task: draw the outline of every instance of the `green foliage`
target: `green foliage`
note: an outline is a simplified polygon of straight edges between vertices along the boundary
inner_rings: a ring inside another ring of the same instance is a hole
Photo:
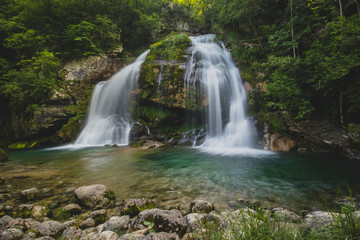
[[[360,143],[360,124],[350,124],[349,128],[348,126],[348,131],[349,135],[355,142]]]
[[[31,112],[37,104],[47,100],[50,96],[53,90],[57,88],[58,84],[58,79],[57,72],[59,68],[59,60],[50,52],[46,50],[38,53],[30,59],[24,60],[18,63],[19,69],[12,69],[4,75],[5,81],[0,84],[0,92],[8,99],[10,106],[17,110],[23,111],[25,110]]]

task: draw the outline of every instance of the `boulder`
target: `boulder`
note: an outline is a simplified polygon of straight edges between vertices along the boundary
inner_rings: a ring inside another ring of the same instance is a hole
[[[3,162],[8,161],[8,156],[6,152],[2,149],[0,149],[0,163]]]
[[[88,228],[93,227],[95,226],[95,222],[94,219],[90,218],[88,218],[82,222],[79,226],[81,229],[85,229]]]
[[[299,223],[301,220],[300,216],[295,213],[285,209],[281,208],[275,208],[271,211],[273,211],[274,217],[276,221],[288,222],[295,223]]]
[[[67,228],[63,231],[61,239],[68,240],[77,240],[81,238],[81,235],[82,231],[76,227],[74,226]]]
[[[155,202],[154,204],[151,200],[144,198],[141,198],[137,199],[131,199],[125,200],[121,211],[122,215],[130,215],[131,217],[135,216],[140,212],[146,209],[150,209],[155,207]]]
[[[147,240],[150,238],[146,238],[148,237],[142,234],[130,233],[129,234],[125,234],[120,237],[121,240]]]
[[[186,218],[182,216],[182,214],[177,210],[160,210],[156,212],[154,219],[154,227],[157,232],[161,232],[176,233],[181,237],[186,233],[187,225]]]
[[[66,225],[57,221],[49,220],[50,221],[45,221],[40,224],[35,230],[37,230],[38,231],[40,235],[45,236],[57,237],[61,236],[61,235],[63,231],[66,227]]]
[[[114,192],[107,187],[107,186],[99,184],[95,184],[95,185],[86,186],[82,187],[79,188],[74,191],[74,194],[77,200],[83,205],[88,208],[95,209],[97,209],[109,207],[113,204],[113,201],[115,198]]]
[[[102,227],[102,231],[110,231],[118,233],[120,235],[126,233],[130,226],[130,216],[126,215],[121,217],[115,216],[111,217],[108,221],[104,223]]]
[[[0,234],[0,239],[3,240],[13,240],[22,239],[22,238],[24,234],[22,230],[15,228],[11,228],[6,230],[1,233]]]
[[[89,239],[91,240],[120,240],[120,238],[115,232],[109,231],[105,231],[94,235]]]
[[[339,215],[340,214],[336,213],[321,211],[316,211],[310,213],[305,216],[304,221],[305,226],[311,229],[320,229],[324,227],[332,224],[335,222],[335,218],[339,216]]]
[[[187,225],[188,227],[188,231],[192,232],[196,229],[200,228],[201,226],[201,221],[205,219],[205,214],[197,213],[192,213],[187,215],[186,216]]]
[[[77,204],[69,204],[65,206],[64,209],[65,211],[71,215],[76,215],[80,214],[82,210],[80,206]]]
[[[204,200],[194,200],[196,201],[192,201],[190,205],[190,211],[194,213],[209,213],[215,209],[213,204]]]
[[[40,198],[40,193],[38,189],[36,188],[30,188],[32,189],[28,189],[21,191],[21,199],[25,201],[29,201],[36,200]]]
[[[13,218],[9,217],[11,216],[6,215],[0,218],[0,232],[1,232],[8,228],[10,224],[13,220]]]

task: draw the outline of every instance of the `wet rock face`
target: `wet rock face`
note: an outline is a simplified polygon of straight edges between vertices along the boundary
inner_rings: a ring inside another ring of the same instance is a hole
[[[182,214],[177,210],[158,210],[154,218],[154,227],[157,232],[161,232],[176,233],[181,237],[186,233],[187,225],[186,218],[182,216]]]
[[[111,206],[115,197],[115,196],[112,190],[110,190],[107,186],[99,184],[95,184],[97,185],[84,186],[79,188],[74,191],[75,198],[83,205],[88,208],[92,209],[96,209],[105,208]]]

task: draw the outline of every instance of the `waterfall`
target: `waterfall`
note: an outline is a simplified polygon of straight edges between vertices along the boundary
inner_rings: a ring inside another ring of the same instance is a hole
[[[246,93],[244,89],[239,71],[232,59],[230,54],[221,42],[217,41],[214,35],[210,34],[195,37],[191,37],[192,45],[192,55],[189,61],[185,79],[185,85],[186,89],[197,88],[200,86],[200,91],[206,98],[205,105],[206,103],[206,124],[205,122],[206,137],[204,142],[200,147],[206,150],[218,152],[227,152],[235,150],[243,150],[253,147],[253,137],[254,127],[250,120],[246,117]]]
[[[150,50],[148,50],[142,54],[131,64],[125,67],[113,76],[107,81],[101,82],[96,85],[91,98],[91,102],[86,125],[76,140],[75,145],[93,146],[111,144],[124,145],[128,145],[129,141],[129,134],[132,126],[131,119],[131,115],[129,109],[132,100],[133,91],[138,88],[138,80],[140,73],[141,66]]]

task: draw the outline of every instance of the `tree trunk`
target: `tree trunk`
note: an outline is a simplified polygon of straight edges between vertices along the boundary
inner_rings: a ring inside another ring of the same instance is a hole
[[[293,19],[293,0],[290,0],[291,16],[291,20],[290,25],[291,23],[291,34],[292,42],[294,45],[294,34]],[[296,47],[294,46],[292,46],[293,52],[293,58],[296,58]]]
[[[358,0],[354,0],[354,1],[357,6],[357,11],[360,18],[360,6]]]
[[[342,4],[341,0],[339,0],[340,16],[343,16]]]
[[[344,126],[344,122],[343,111],[343,92],[340,88],[339,93],[339,105],[340,121],[341,125]]]

